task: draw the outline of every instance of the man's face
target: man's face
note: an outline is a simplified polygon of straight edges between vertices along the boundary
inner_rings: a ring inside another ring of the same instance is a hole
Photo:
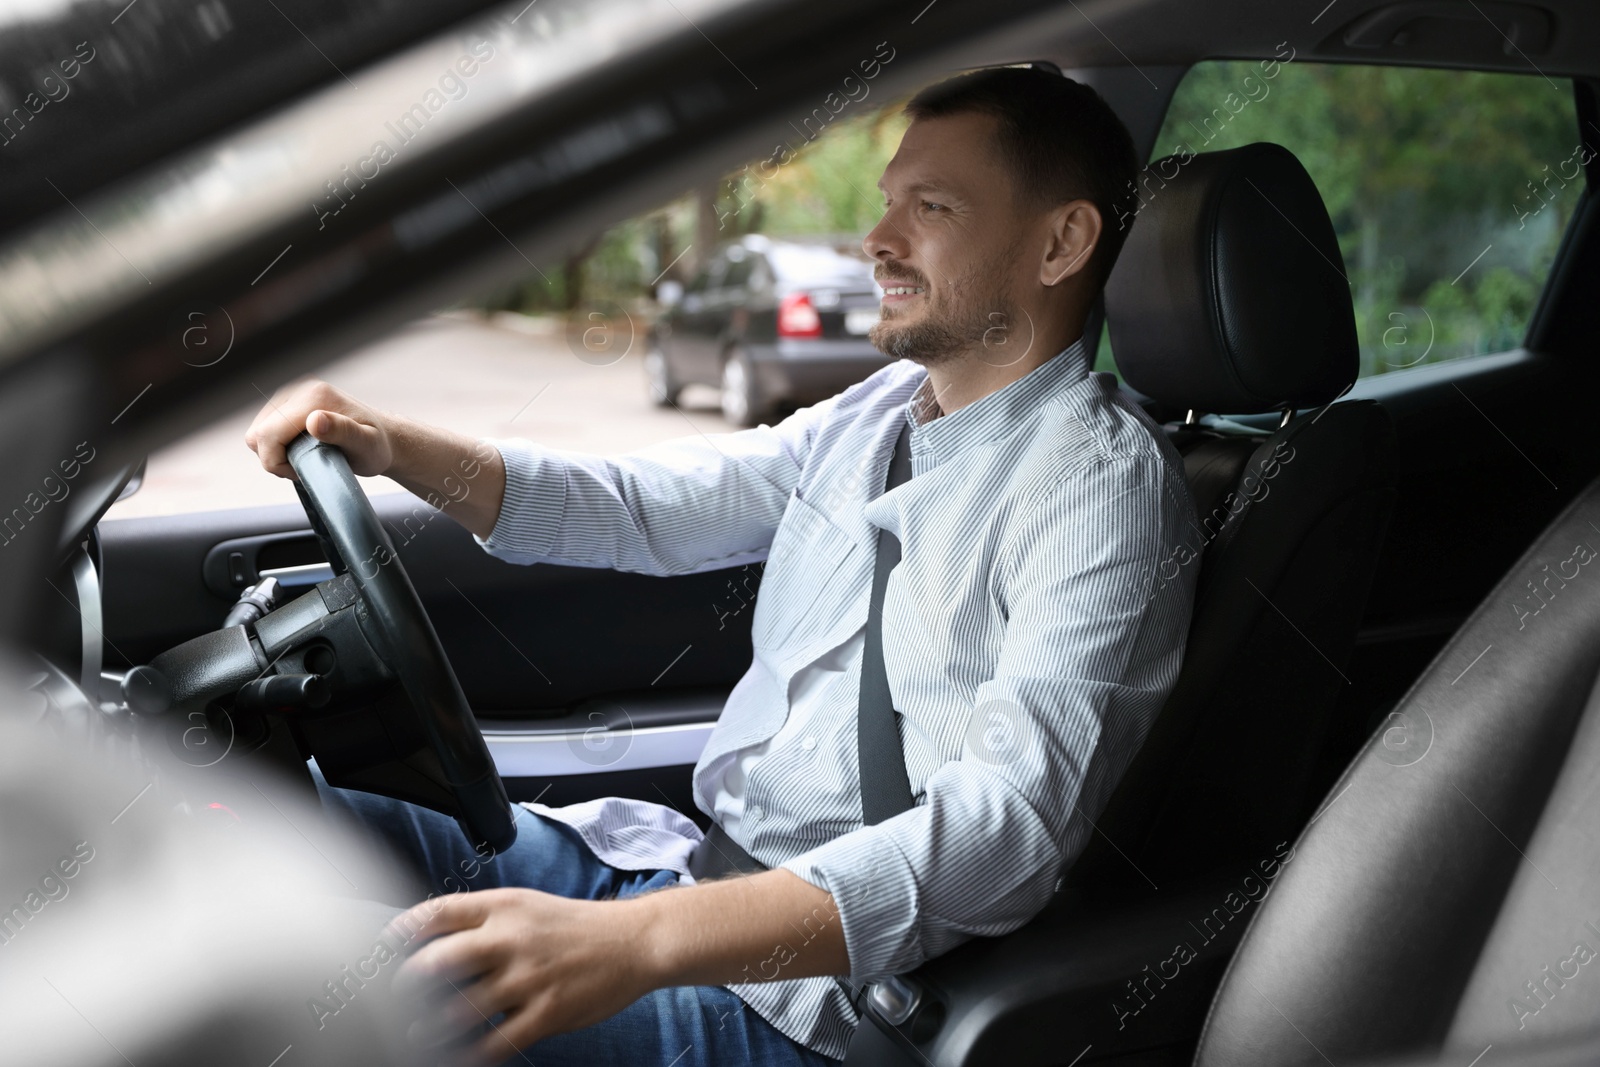
[[[885,290],[879,322],[868,337],[886,355],[932,365],[970,356],[1000,365],[1016,360],[1031,340],[1031,328],[1018,308],[1037,281],[1038,261],[1033,252],[1041,213],[1025,210],[1014,191],[1014,179],[998,156],[995,118],[979,113],[914,120],[878,184],[886,199],[885,216],[863,241],[863,249],[878,262],[874,275]]]

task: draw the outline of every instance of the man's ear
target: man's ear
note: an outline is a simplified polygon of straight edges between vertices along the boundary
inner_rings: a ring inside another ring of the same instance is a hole
[[[1041,262],[1039,280],[1044,286],[1055,286],[1086,269],[1102,231],[1102,217],[1096,206],[1088,199],[1077,199],[1061,205],[1048,215],[1050,227],[1044,256]]]

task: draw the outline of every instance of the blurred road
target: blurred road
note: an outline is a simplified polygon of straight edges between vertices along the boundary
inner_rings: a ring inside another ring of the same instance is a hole
[[[367,403],[477,436],[524,437],[556,447],[611,455],[677,436],[733,430],[720,414],[716,390],[697,386],[686,389],[677,409],[655,407],[648,401],[642,364],[643,331],[620,361],[598,366],[608,357],[576,356],[558,327],[518,316],[502,316],[488,322],[467,313],[453,313],[424,319],[321,370],[320,376]],[[108,518],[176,513],[298,501],[290,482],[265,474],[242,439],[259,405],[231,413],[211,427],[150,457],[143,488],[110,510]],[[389,478],[361,479],[369,495],[400,490]]]

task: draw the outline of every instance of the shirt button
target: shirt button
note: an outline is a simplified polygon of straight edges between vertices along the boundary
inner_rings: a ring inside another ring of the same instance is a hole
[[[816,744],[815,737],[807,736],[801,740],[801,747],[808,752],[815,748]]]
[[[762,808],[758,805],[752,806],[749,812],[749,817],[752,821],[760,819],[763,813]]]

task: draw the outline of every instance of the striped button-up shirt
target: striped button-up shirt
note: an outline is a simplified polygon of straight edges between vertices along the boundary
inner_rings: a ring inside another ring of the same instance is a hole
[[[609,458],[537,446],[521,439],[492,439],[507,467],[504,506],[484,550],[513,563],[554,562],[659,575],[684,574],[766,561],[752,619],[753,663],[733,689],[693,773],[694,800],[756,858],[832,893],[855,980],[903,973],[975,936],[1012,932],[1044,908],[1176,680],[1191,611],[1195,567],[1161,572],[1195,521],[1180,458],[1148,416],[1075,344],[1018,379],[948,414],[940,414],[924,367],[904,359],[772,426],[679,438]],[[888,578],[881,643],[915,806],[881,823],[863,827],[856,723],[865,625],[879,528],[898,536],[904,556]],[[831,1058],[842,1059],[859,1016],[832,978],[783,978],[783,966],[803,953],[819,917],[795,917],[796,937],[749,967],[750,980],[727,986],[786,1036]],[[670,868],[683,874],[701,831],[682,813],[643,800],[607,798],[561,807],[528,806],[576,828],[601,860],[624,869]],[[883,492],[895,438],[909,419],[912,478]]]

